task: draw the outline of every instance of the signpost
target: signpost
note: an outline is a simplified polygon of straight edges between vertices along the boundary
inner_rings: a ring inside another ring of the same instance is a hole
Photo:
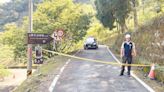
[[[28,59],[27,64],[27,77],[31,75],[32,73],[32,44],[45,44],[49,43],[52,39],[48,34],[44,34],[32,33],[33,27],[32,15],[33,13],[33,0],[28,0],[29,2],[28,6],[29,4],[29,25],[28,29],[29,27],[28,32],[28,44],[27,55]],[[42,54],[42,49],[41,49],[37,47],[36,46],[35,52],[36,50],[36,59],[34,63],[41,64],[43,63]],[[53,34],[56,34],[52,37],[56,37],[58,38],[55,40],[55,38],[54,39],[55,43],[57,39],[58,40],[61,40],[64,34],[64,31],[63,30],[59,30],[55,32],[58,32]]]
[[[46,44],[50,42],[53,38],[50,37],[49,34],[33,33],[28,33],[28,44]]]
[[[54,41],[53,48],[55,51],[56,49],[56,45],[57,41],[61,41],[64,35],[64,30],[60,29],[57,30],[56,29],[52,35],[53,40],[54,39],[53,43]]]
[[[52,38],[56,41],[61,41],[64,35],[64,31],[62,29],[58,29],[57,31],[56,29],[52,35]]]
[[[37,33],[32,33],[31,29],[32,31],[32,19],[30,23],[31,24],[30,27],[30,32],[29,30],[27,37],[28,35],[28,47],[29,45],[28,50],[28,58],[29,56],[28,60],[29,59],[28,63],[27,72],[27,76],[30,76],[32,73],[32,44],[38,44],[37,48],[36,46],[35,49],[35,57],[36,55],[35,59],[34,64],[43,64],[42,48],[38,45],[41,44],[45,44],[50,43],[50,40],[51,42],[54,38],[54,47],[56,50],[56,41],[61,41],[64,35],[64,31],[61,29],[53,32],[55,33],[52,34],[52,38],[49,34]]]
[[[60,37],[63,37],[64,33],[65,32],[61,29],[57,31],[57,35]]]
[[[52,36],[51,38],[49,34],[35,33],[28,33],[28,44],[46,44],[50,42],[52,40],[53,40]],[[35,47],[35,59],[34,64],[43,64],[43,63],[42,48],[38,45],[39,46]],[[31,70],[26,71],[29,73],[27,74],[28,76],[31,75],[32,71],[32,66],[31,68],[32,65],[32,48],[29,48],[28,50],[30,54],[29,55],[31,56],[30,60],[31,58],[30,65],[29,63],[30,68],[29,69]]]

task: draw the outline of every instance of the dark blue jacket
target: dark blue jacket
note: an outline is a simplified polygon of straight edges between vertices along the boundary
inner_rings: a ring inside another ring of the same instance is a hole
[[[132,57],[132,51],[134,47],[132,42],[125,42],[122,44],[122,48],[124,49],[124,56],[127,57]]]

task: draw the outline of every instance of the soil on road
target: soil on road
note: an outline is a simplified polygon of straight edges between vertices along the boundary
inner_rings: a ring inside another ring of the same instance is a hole
[[[126,72],[125,71],[125,76],[119,76],[120,70],[120,66],[108,65],[104,64],[96,63],[80,60],[75,59],[71,59],[71,61],[64,70],[56,84],[56,85],[54,88],[53,92],[150,92],[145,88],[137,81],[132,77],[130,77],[126,76]],[[77,56],[91,59],[104,60],[102,61],[116,62],[114,59],[110,54],[105,46],[100,46],[99,49],[95,50],[94,49],[90,50],[81,50],[77,55]]]

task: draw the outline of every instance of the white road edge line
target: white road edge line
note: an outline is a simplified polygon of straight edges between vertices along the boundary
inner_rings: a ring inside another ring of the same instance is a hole
[[[52,83],[51,84],[49,88],[49,92],[53,92],[55,85],[56,87],[57,82],[64,70],[67,66],[71,60],[72,59],[68,59],[68,60],[65,64],[60,70],[59,74],[54,77],[56,78],[54,78]],[[80,52],[80,51],[81,50],[77,51],[74,55],[74,56]]]
[[[68,59],[68,60],[65,64],[60,70],[59,74],[55,76],[55,77],[52,83],[51,82],[51,86],[49,88],[49,92],[53,92],[55,86],[58,80],[66,67],[70,61],[70,59]]]
[[[131,73],[132,77],[133,77],[141,84],[149,91],[151,92],[155,92],[152,88],[143,81],[133,73],[133,70]],[[114,59],[119,63],[121,63],[110,50],[108,47],[109,46],[105,46],[107,47],[107,49]]]

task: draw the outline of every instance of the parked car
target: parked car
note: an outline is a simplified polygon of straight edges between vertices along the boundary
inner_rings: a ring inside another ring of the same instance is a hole
[[[84,49],[90,49],[91,48],[98,49],[98,44],[95,38],[93,37],[88,37],[84,43]]]

